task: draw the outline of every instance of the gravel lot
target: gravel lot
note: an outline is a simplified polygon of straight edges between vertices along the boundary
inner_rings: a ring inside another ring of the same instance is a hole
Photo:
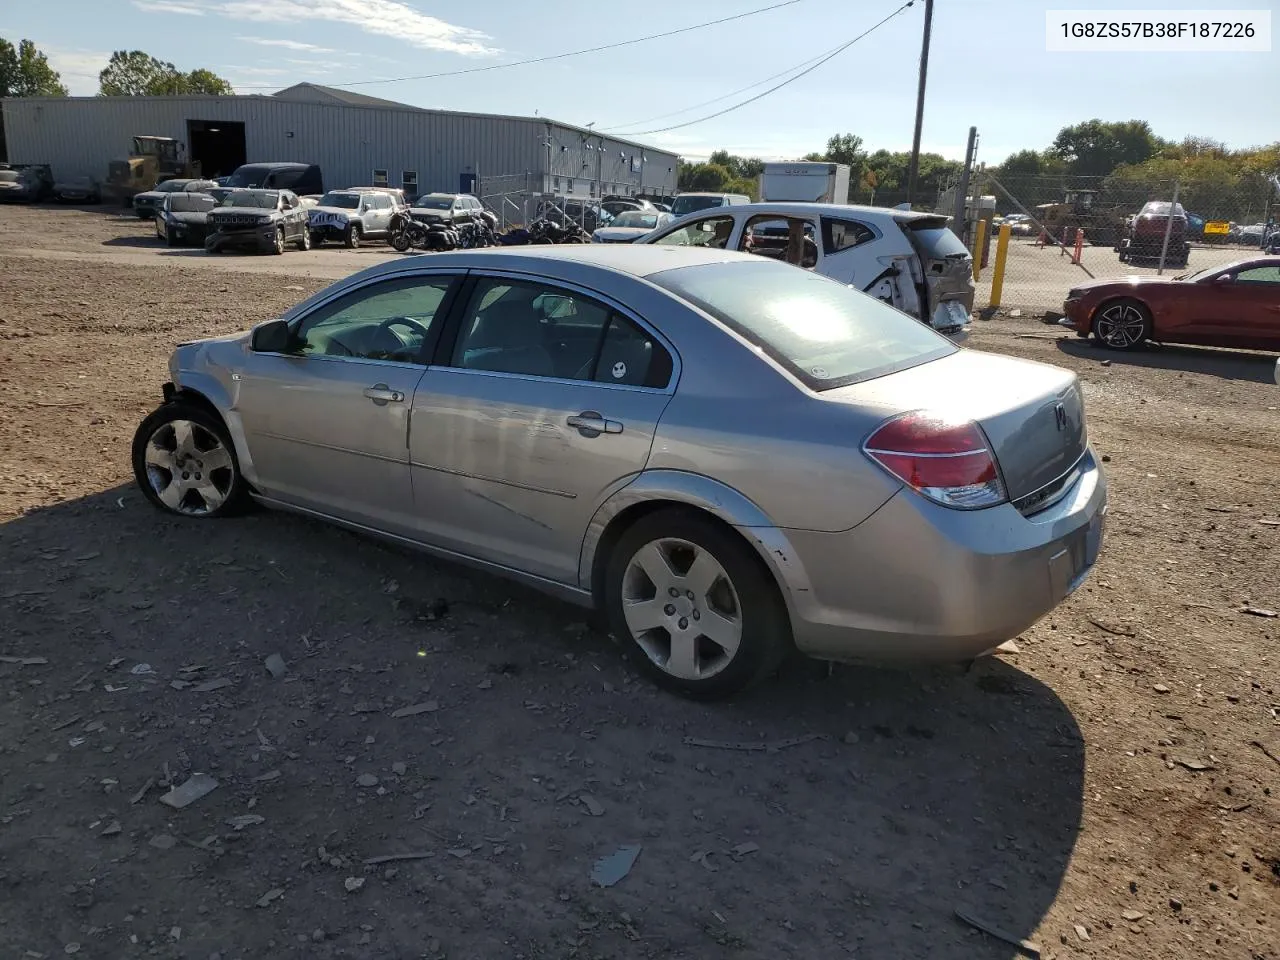
[[[331,249],[273,257],[173,254],[148,238],[150,225],[94,210],[0,210],[0,815],[0,939],[5,957],[360,958],[371,957],[1008,958],[1016,949],[957,920],[957,909],[1057,957],[1280,959],[1280,619],[1241,611],[1280,610],[1280,390],[1269,381],[1273,356],[1168,348],[1115,357],[1029,320],[979,323],[973,346],[1069,366],[1084,382],[1093,438],[1113,483],[1109,538],[1091,581],[1004,656],[962,668],[892,672],[799,662],[740,702],[705,707],[660,694],[637,676],[623,647],[589,629],[579,612],[512,586],[296,517],[266,513],[206,524],[170,520],[148,506],[129,481],[128,446],[135,425],[155,404],[174,342],[241,329],[385,253]],[[642,849],[628,876],[608,889],[591,883],[594,861],[630,843]],[[218,789],[180,810],[158,800],[197,771],[217,779]],[[288,663],[278,680],[263,665],[271,653]]]

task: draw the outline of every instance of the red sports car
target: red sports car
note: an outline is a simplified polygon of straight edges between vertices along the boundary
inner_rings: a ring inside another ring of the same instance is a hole
[[[1100,344],[1116,350],[1134,349],[1147,341],[1280,351],[1280,256],[1266,256],[1209,268],[1174,278],[1138,276],[1094,281],[1072,289],[1065,300],[1063,325],[1074,329],[1081,338],[1093,335]]]

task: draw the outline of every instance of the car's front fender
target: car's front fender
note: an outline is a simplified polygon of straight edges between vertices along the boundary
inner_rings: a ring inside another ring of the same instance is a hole
[[[705,511],[732,526],[750,543],[774,575],[789,609],[793,608],[793,597],[809,593],[809,578],[783,529],[777,527],[758,505],[733,488],[705,476],[677,470],[660,469],[643,471],[632,481],[609,495],[597,509],[586,531],[580,555],[579,586],[587,590],[593,590],[597,555],[605,533],[616,518],[625,511],[644,503],[665,502],[685,505]]]

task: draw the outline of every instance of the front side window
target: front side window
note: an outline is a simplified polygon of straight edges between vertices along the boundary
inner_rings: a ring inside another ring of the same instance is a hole
[[[1280,283],[1280,266],[1259,266],[1240,270],[1236,275],[1237,282],[1248,283],[1257,283],[1276,284]]]
[[[426,346],[435,333],[435,325],[442,316],[441,308],[453,281],[447,277],[416,277],[383,282],[354,292],[318,309],[304,318],[295,333],[292,353],[308,356],[348,357],[409,363],[426,363]]]
[[[655,240],[655,243],[666,245],[707,247],[724,249],[734,228],[734,221],[732,217],[712,217],[687,224]]]
[[[776,262],[760,259],[683,267],[650,275],[649,279],[707,313],[773,359],[811,389],[820,391],[874,378],[929,362],[957,351],[955,345],[911,317],[855,289],[825,277]]]
[[[577,293],[539,283],[492,279],[480,281],[465,312],[451,364],[457,368],[571,380],[587,380],[631,386],[666,386],[673,364],[665,348],[637,325],[605,305]]]
[[[678,217],[701,210],[724,205],[724,198],[718,195],[683,195],[676,198],[672,205],[672,213]]]

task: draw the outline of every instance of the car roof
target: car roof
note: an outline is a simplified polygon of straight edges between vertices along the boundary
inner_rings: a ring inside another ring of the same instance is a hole
[[[371,267],[361,273],[365,277],[406,272],[422,268],[491,269],[539,272],[547,261],[575,263],[642,278],[678,268],[735,261],[761,262],[758,255],[700,247],[653,245],[561,244],[511,247],[495,247],[473,250],[436,253],[430,256],[400,259]]]
[[[907,222],[920,219],[949,219],[947,215],[923,211],[909,211],[863,205],[793,202],[758,202],[727,207],[703,209],[687,215],[683,218],[747,214],[773,214],[795,216],[807,216],[815,213],[832,217],[857,216],[864,219],[891,219],[897,222]],[[717,196],[721,194],[703,194]]]

